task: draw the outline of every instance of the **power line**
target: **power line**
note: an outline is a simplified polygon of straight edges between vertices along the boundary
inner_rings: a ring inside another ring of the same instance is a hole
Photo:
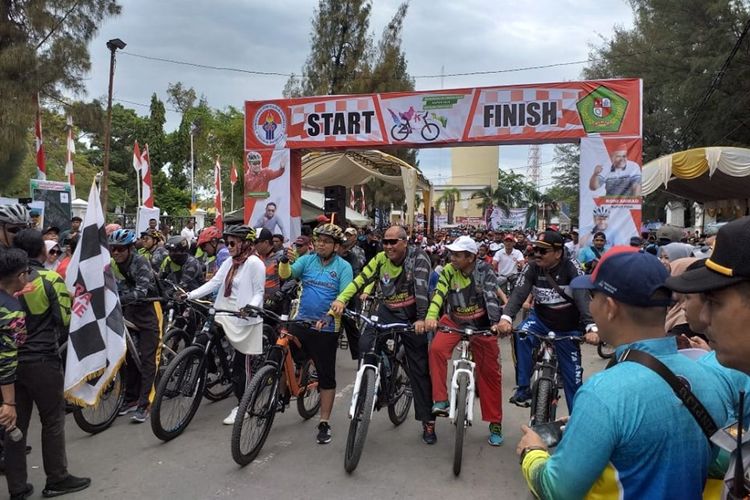
[[[216,66],[189,62],[143,55],[125,51],[119,53],[138,58],[155,61],[164,62],[172,64],[189,66],[220,71],[226,71],[263,76],[277,76],[292,77],[291,73],[270,72],[229,67]]]
[[[123,99],[115,98],[112,99],[116,101],[129,104],[144,107],[150,108],[151,105],[132,101]],[[165,107],[165,110],[172,112],[178,113],[182,113],[178,110],[174,109]]]

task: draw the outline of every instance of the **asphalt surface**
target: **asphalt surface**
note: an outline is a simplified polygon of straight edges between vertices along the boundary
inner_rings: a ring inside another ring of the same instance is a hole
[[[217,403],[204,402],[185,433],[167,444],[153,436],[149,424],[132,424],[127,417],[120,417],[111,428],[93,437],[79,430],[70,414],[66,426],[69,469],[72,474],[92,477],[90,489],[64,497],[86,500],[133,498],[152,499],[178,498],[184,499],[240,498],[267,499],[433,499],[437,498],[506,499],[531,498],[520,472],[515,447],[520,437],[520,425],[528,420],[528,409],[521,409],[507,402],[512,393],[514,377],[508,340],[502,340],[504,443],[501,447],[489,446],[487,423],[479,421],[481,411],[476,400],[474,426],[467,431],[464,446],[463,470],[459,478],[452,475],[453,428],[447,419],[439,419],[437,426],[438,443],[430,447],[421,442],[421,425],[413,419],[413,409],[406,423],[397,428],[391,424],[385,410],[374,414],[359,467],[350,475],[344,471],[343,460],[348,424],[347,410],[350,401],[356,366],[346,351],[339,351],[337,366],[337,397],[332,416],[333,441],[326,446],[315,443],[317,417],[305,422],[298,415],[294,404],[284,413],[277,416],[267,442],[255,462],[242,469],[232,461],[230,446],[231,427],[220,423],[236,403],[233,397]],[[34,416],[28,439],[34,450],[28,457],[29,478],[37,490],[32,498],[40,498],[44,485],[38,419]],[[606,362],[598,357],[593,346],[583,346],[584,377],[603,369]],[[565,404],[561,401],[558,416],[568,413]]]

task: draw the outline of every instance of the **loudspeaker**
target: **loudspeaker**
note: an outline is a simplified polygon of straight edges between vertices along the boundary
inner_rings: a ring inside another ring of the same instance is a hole
[[[335,186],[326,186],[324,189],[324,212],[327,214],[335,214],[334,222],[342,228],[346,227],[346,197],[347,191],[344,186],[337,185]]]

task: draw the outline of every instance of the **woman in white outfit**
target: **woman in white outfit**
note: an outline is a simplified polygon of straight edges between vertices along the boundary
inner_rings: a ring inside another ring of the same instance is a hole
[[[230,226],[224,230],[224,235],[231,259],[227,258],[213,277],[203,285],[187,294],[188,299],[196,299],[218,291],[214,304],[217,309],[237,311],[247,305],[263,307],[265,280],[265,266],[259,258],[253,254],[256,233],[253,228],[246,226]],[[261,354],[263,345],[262,318],[258,317],[241,318],[217,313],[215,319],[222,328],[235,350],[233,373],[234,392],[239,402],[244,392],[246,381],[249,376],[250,356]],[[227,425],[233,425],[238,408],[236,406],[223,422]]]

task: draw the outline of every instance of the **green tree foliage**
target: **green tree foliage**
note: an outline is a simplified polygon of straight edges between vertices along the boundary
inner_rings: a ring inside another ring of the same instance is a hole
[[[579,184],[580,154],[578,145],[568,144],[555,146],[555,155],[554,160],[556,164],[552,177],[553,183],[551,187],[546,191],[545,195],[549,198],[557,201],[560,205],[565,204],[571,209],[569,214],[574,225],[577,225],[579,208]]]
[[[450,188],[445,190],[441,196],[435,201],[435,205],[438,211],[441,205],[445,208],[448,224],[454,224],[454,213],[457,202],[460,201],[461,193],[457,188]]]
[[[82,77],[91,68],[87,44],[94,37],[102,20],[120,13],[120,7],[115,0],[16,0],[0,2],[0,94],[5,99],[0,109],[0,168],[6,179],[12,179],[22,172],[22,164],[29,151],[27,138],[28,130],[33,127],[36,95],[58,97],[61,90],[66,89],[78,92],[83,89]]]

